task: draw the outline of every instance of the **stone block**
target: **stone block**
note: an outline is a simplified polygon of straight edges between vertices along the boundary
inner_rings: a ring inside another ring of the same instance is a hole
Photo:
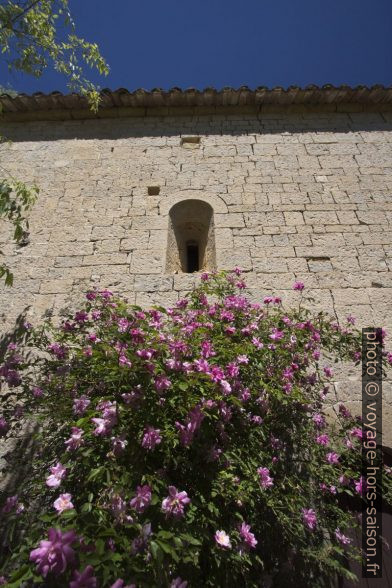
[[[133,253],[130,268],[131,273],[136,274],[159,274],[163,272],[165,261],[165,252],[161,250],[139,250]]]

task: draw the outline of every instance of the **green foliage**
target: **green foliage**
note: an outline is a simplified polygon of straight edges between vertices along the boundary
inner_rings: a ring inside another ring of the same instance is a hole
[[[79,92],[87,97],[92,108],[96,110],[99,104],[99,94],[97,88],[84,74],[84,65],[95,69],[102,75],[106,75],[109,71],[108,65],[100,53],[97,44],[89,42],[79,37],[76,33],[76,28],[70,12],[68,0],[45,0],[25,2],[21,1],[7,0],[0,5],[0,47],[7,60],[10,69],[18,70],[36,77],[40,77],[45,69],[50,66],[67,77],[68,85],[71,90]]]
[[[326,421],[322,404],[331,384],[332,370],[329,364],[336,360],[357,361],[361,335],[349,326],[339,326],[327,314],[314,314],[301,307],[283,310],[278,298],[267,299],[264,305],[251,304],[241,293],[245,283],[233,273],[203,276],[204,283],[172,309],[143,311],[116,298],[108,291],[88,293],[86,304],[57,327],[49,320],[39,329],[27,331],[27,349],[38,350],[29,360],[12,344],[0,372],[9,386],[20,389],[19,403],[41,423],[29,474],[15,497],[4,497],[5,526],[0,568],[11,586],[42,585],[64,587],[82,571],[92,572],[99,586],[108,587],[120,578],[138,588],[260,587],[265,580],[275,587],[328,587],[337,574],[351,578],[346,559],[359,558],[359,552],[341,538],[350,534],[356,523],[347,508],[347,496],[361,500],[359,486],[361,467],[361,423],[343,407],[332,422]],[[49,534],[75,532],[72,546],[77,558],[69,558],[61,570],[52,567],[58,556],[54,552],[48,569],[41,567]],[[391,503],[391,473],[383,472],[384,498]],[[144,505],[133,502],[141,486],[148,490]],[[63,510],[54,502],[63,495],[72,504]],[[171,487],[181,493],[170,503]],[[55,475],[57,463],[65,470]]]
[[[21,244],[27,233],[29,226],[26,214],[36,201],[38,193],[38,188],[34,186],[29,188],[25,183],[19,181],[2,179],[0,182],[0,217],[9,221],[13,227],[13,239],[17,244]],[[4,264],[0,264],[0,279],[4,278],[6,286],[11,286],[13,282],[13,275],[9,268]]]

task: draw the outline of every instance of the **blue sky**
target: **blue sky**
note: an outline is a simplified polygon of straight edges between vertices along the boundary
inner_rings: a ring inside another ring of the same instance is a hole
[[[98,43],[111,68],[110,75],[103,79],[93,73],[91,78],[102,87],[116,88],[125,87],[129,89],[179,86],[183,88],[189,87],[258,86],[322,84],[392,84],[392,0],[205,0],[191,1],[187,0],[69,0],[80,36]],[[2,66],[0,74],[0,85],[9,84],[19,92],[66,90],[65,78],[52,71],[37,79],[19,74],[8,74]]]

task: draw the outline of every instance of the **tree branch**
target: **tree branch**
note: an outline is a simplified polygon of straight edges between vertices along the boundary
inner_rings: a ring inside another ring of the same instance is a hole
[[[22,12],[12,18],[9,23],[10,25],[14,24],[16,20],[17,20],[22,16],[28,12],[37,4],[42,0],[34,0],[30,5],[25,8]],[[8,28],[9,25],[7,24],[3,24],[0,28],[0,30],[6,28]]]

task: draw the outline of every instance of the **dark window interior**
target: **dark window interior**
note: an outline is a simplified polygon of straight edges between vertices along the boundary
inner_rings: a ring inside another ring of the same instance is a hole
[[[192,242],[186,245],[187,265],[187,273],[191,273],[199,271],[199,248],[197,243]]]

